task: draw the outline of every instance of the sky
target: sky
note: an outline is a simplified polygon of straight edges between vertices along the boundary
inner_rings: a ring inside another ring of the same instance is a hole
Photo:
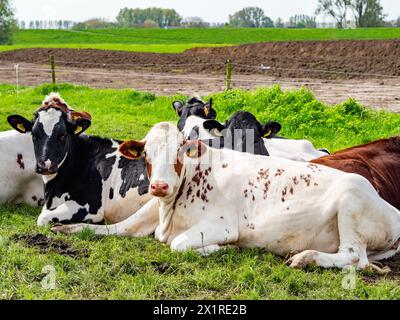
[[[184,17],[199,16],[209,22],[228,22],[228,15],[248,6],[257,6],[263,8],[265,14],[275,20],[279,17],[287,20],[293,15],[302,13],[303,14],[314,15],[318,0],[11,0],[16,11],[16,15],[19,20],[31,21],[32,20],[62,20],[83,21],[95,17],[100,17],[113,21],[121,8],[126,7],[134,8],[159,7],[176,9],[178,13]],[[384,10],[390,20],[395,19],[400,16],[400,0],[380,0]],[[318,21],[330,21],[330,19],[320,16]]]

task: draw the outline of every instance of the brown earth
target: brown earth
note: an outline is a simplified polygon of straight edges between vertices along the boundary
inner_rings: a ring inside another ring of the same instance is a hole
[[[19,85],[36,85],[50,81],[49,64],[49,54],[53,53],[56,58],[58,82],[67,82],[101,88],[128,88],[160,94],[192,94],[205,95],[226,89],[225,79],[226,59],[233,59],[233,70],[232,83],[234,88],[251,89],[258,87],[269,87],[277,83],[284,89],[296,89],[304,85],[312,90],[318,99],[329,104],[338,104],[350,98],[354,98],[364,105],[377,108],[387,108],[393,111],[400,112],[400,40],[371,41],[322,41],[262,43],[230,47],[196,48],[177,54],[140,53],[119,51],[107,51],[88,49],[22,49],[9,52],[0,52],[0,82],[16,84],[14,64],[20,64]]]
[[[58,66],[65,66],[85,68],[98,68],[131,70],[140,69],[157,72],[169,72],[174,71],[200,73],[220,73],[225,70],[225,62],[227,58],[233,60],[235,73],[244,74],[264,73],[268,71],[268,75],[278,77],[301,77],[325,79],[352,79],[378,76],[400,76],[400,40],[386,40],[382,41],[370,40],[363,41],[308,41],[261,43],[229,47],[199,48],[190,49],[180,54],[141,53],[118,51],[108,51],[89,49],[23,49],[0,53],[0,60],[13,62],[48,63],[49,53],[54,53]],[[261,64],[272,68],[266,71],[260,68]]]
[[[30,234],[15,235],[13,238],[14,241],[21,242],[30,247],[34,247],[38,249],[41,253],[54,252],[63,255],[73,257],[88,257],[89,255],[87,250],[81,249],[76,249],[74,248],[66,242],[61,240],[52,238],[40,233],[34,235]]]

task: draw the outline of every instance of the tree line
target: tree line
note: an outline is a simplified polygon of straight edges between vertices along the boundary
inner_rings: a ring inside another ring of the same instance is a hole
[[[144,9],[136,8],[122,8],[114,21],[110,22],[102,18],[94,18],[78,23],[67,20],[50,21],[46,20],[28,21],[16,21],[14,17],[14,11],[11,5],[11,0],[0,0],[0,44],[12,43],[12,31],[18,28],[41,29],[71,29],[80,30],[102,28],[129,28],[133,27],[146,28],[197,28],[220,27],[263,28],[318,28],[316,17],[318,15],[331,16],[337,28],[356,27],[400,27],[400,17],[395,21],[387,21],[379,0],[318,0],[318,5],[315,12],[315,16],[300,14],[290,17],[288,21],[279,18],[274,21],[260,7],[246,7],[230,15],[227,23],[210,23],[197,16],[184,18],[174,9],[166,9],[153,7]]]

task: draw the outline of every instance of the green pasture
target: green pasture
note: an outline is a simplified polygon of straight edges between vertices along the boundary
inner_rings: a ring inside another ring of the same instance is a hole
[[[151,237],[137,238],[98,237],[86,231],[73,236],[53,235],[48,228],[40,229],[36,227],[36,219],[40,210],[23,205],[6,205],[0,207],[0,299],[235,299],[400,299],[400,288],[398,280],[365,272],[356,272],[355,285],[351,288],[345,285],[348,273],[311,267],[304,271],[291,269],[285,265],[284,259],[259,249],[236,250],[232,248],[218,252],[207,257],[200,257],[195,252],[179,253],[171,252],[168,246],[160,243]],[[400,134],[400,115],[365,108],[353,100],[334,106],[328,106],[316,100],[313,93],[304,89],[286,92],[276,87],[247,91],[236,90],[212,94],[219,121],[224,120],[234,112],[240,109],[252,111],[261,122],[276,120],[282,124],[282,135],[286,137],[310,139],[318,149],[324,147],[334,151],[384,137]],[[112,137],[121,139],[142,138],[155,123],[162,121],[178,121],[171,104],[174,100],[188,98],[181,96],[166,97],[130,90],[93,89],[65,84],[54,88],[49,85],[22,88],[17,97],[13,86],[0,84],[0,130],[9,130],[6,120],[7,115],[17,113],[30,117],[46,95],[56,89],[74,109],[89,111],[93,117],[93,124],[87,134]],[[42,233],[63,241],[84,254],[73,257],[62,255],[53,250],[43,251],[14,239],[14,235]],[[52,289],[43,289],[42,282],[47,277],[46,265],[55,269],[56,286]]]
[[[98,29],[81,31],[67,30],[19,30],[14,35],[14,46],[0,46],[0,51],[22,48],[41,47],[74,48],[92,48],[106,50],[116,50],[169,53],[177,53],[194,47],[233,45],[262,42],[290,41],[325,40],[354,40],[369,39],[373,40],[396,39],[400,38],[400,28],[383,28],[349,29],[344,30],[336,29],[290,29],[268,28],[259,29],[221,28],[197,29],[149,29],[132,28],[128,29]]]

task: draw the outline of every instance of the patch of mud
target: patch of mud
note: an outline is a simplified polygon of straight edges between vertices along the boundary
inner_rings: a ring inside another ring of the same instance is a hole
[[[55,54],[58,66],[64,66],[82,68],[98,68],[128,70],[145,70],[155,72],[220,74],[225,72],[225,59],[231,59],[234,63],[234,74],[266,74],[277,77],[330,79],[357,79],[374,78],[374,74],[390,76],[400,76],[400,40],[343,40],[341,41],[308,41],[268,42],[225,47],[194,48],[178,54],[167,54],[88,49],[50,49],[42,48],[22,49],[0,53],[0,61],[8,61],[16,63],[24,63],[48,64],[49,54]],[[261,68],[261,64],[272,68],[267,73]]]
[[[53,238],[40,233],[38,233],[33,235],[31,234],[13,235],[12,240],[16,242],[20,242],[29,247],[33,247],[38,249],[42,253],[54,252],[64,256],[68,256],[74,258],[80,258],[89,256],[89,251],[84,249],[78,249],[74,248],[69,244],[65,241]]]

